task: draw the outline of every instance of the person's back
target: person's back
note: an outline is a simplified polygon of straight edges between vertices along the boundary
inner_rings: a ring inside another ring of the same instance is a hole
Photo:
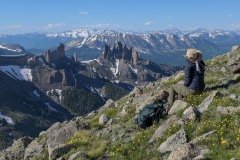
[[[202,90],[200,91],[204,90],[205,86],[204,79],[205,65],[203,61],[202,60],[199,62],[200,70],[201,70],[200,72],[196,70],[196,65],[198,64],[194,63],[193,63],[186,59],[187,63],[186,67],[185,68],[185,77],[184,86],[185,86],[191,89],[196,90]]]

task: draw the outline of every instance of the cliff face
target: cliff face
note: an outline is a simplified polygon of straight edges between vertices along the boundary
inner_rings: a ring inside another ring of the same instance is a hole
[[[169,116],[163,116],[160,122],[144,130],[138,127],[135,122],[135,119],[140,110],[147,104],[161,103],[166,104],[166,96],[164,90],[167,90],[171,84],[181,83],[184,78],[184,74],[182,71],[170,77],[165,77],[160,79],[145,86],[136,87],[130,94],[116,101],[108,100],[106,104],[99,109],[85,116],[75,118],[70,121],[62,123],[56,123],[47,130],[41,133],[38,138],[34,139],[27,137],[21,138],[1,154],[1,159],[11,159],[14,157],[20,159],[77,159],[165,159],[171,160],[176,159],[223,159],[240,158],[240,154],[239,150],[240,144],[239,130],[240,126],[240,97],[239,93],[240,81],[240,77],[239,73],[240,67],[240,53],[239,46],[235,46],[227,54],[216,57],[206,62],[206,68],[205,77],[206,89],[202,94],[186,97],[176,100],[169,112]]]

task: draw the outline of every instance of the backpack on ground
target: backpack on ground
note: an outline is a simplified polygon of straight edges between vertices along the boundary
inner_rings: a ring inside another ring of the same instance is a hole
[[[153,124],[158,122],[163,115],[162,116],[163,111],[165,111],[164,107],[162,103],[158,103],[160,104],[155,104],[147,105],[141,110],[137,117],[136,122],[140,127],[145,129],[145,128],[153,125]]]

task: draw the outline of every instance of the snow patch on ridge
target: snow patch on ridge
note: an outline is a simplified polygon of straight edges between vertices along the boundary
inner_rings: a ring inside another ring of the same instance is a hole
[[[32,81],[32,76],[31,69],[27,68],[21,68],[20,66],[14,65],[9,65],[7,66],[0,66],[0,71],[4,72],[5,73],[12,78],[18,80],[22,81],[23,80],[28,81]]]

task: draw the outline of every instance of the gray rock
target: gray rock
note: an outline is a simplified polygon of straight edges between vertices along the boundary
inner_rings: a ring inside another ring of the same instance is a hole
[[[111,99],[109,99],[109,101],[108,99],[103,107],[104,108],[116,107],[115,106],[115,102]]]
[[[184,109],[188,107],[189,105],[189,104],[181,100],[176,100],[169,111],[168,114],[171,115],[175,114]]]
[[[236,46],[238,45],[234,46],[233,46],[231,50],[231,52],[239,51],[240,50],[240,46]]]
[[[178,132],[171,136],[164,142],[163,142],[157,150],[161,153],[164,153],[168,151],[172,151],[176,149],[178,146],[187,142],[186,134],[184,130],[185,129],[180,129]]]
[[[240,111],[240,107],[224,107],[218,106],[217,109],[217,113],[224,114],[233,114],[239,111]]]
[[[214,133],[216,131],[214,130],[209,132],[208,132],[196,138],[189,142],[189,143],[193,144],[197,144],[197,143],[202,141],[208,136]]]
[[[127,113],[128,108],[129,110],[129,106],[127,105],[125,106],[124,106],[121,113],[122,115],[126,115]]]
[[[196,119],[199,115],[199,113],[197,109],[191,106],[187,108],[183,113],[183,114],[182,118],[185,123],[187,122],[196,120]]]
[[[203,155],[199,155],[194,158],[192,159],[195,160],[207,160],[207,158]]]
[[[86,159],[84,158],[86,158],[86,154],[84,152],[80,151],[78,152],[73,154],[67,159],[70,160],[76,160],[81,157],[82,158]]]
[[[222,67],[221,70],[224,74],[227,70],[226,67]]]
[[[240,79],[240,74],[236,74],[233,79],[233,80],[237,80]]]
[[[204,155],[209,152],[209,149],[207,148],[203,149],[201,149],[200,152],[201,155]]]
[[[214,90],[216,91],[212,91],[212,93],[206,98],[202,101],[202,102],[197,108],[200,113],[202,113],[206,110],[207,110],[211,102],[213,101],[214,97],[218,95],[221,96],[221,95],[218,91]]]
[[[183,77],[184,77],[185,73],[182,71],[178,72],[173,78],[173,80],[178,80]]]
[[[45,144],[44,144],[40,142],[39,143],[37,139],[35,139],[35,140],[31,142],[28,146],[25,151],[24,158],[24,160],[30,160],[35,158],[44,154]]]
[[[71,147],[70,145],[66,144],[59,144],[54,146],[50,149],[52,149],[51,152],[50,154],[49,152],[49,159],[53,160],[58,158],[62,155],[70,151]]]
[[[81,118],[76,118],[76,119],[69,122],[64,125],[63,123],[61,126],[61,127],[55,130],[51,130],[51,133],[50,131],[47,138],[47,142],[49,157],[56,157],[57,159],[56,155],[60,157],[61,156],[61,152],[58,151],[64,150],[64,151],[68,149],[67,145],[66,147],[65,145],[66,141],[71,137],[74,136],[75,133],[82,129],[88,129],[89,127],[89,126],[85,124],[83,119]]]
[[[154,86],[155,84],[152,82],[151,82],[147,84],[146,88],[150,88]]]
[[[99,124],[102,125],[106,124],[108,121],[108,119],[106,115],[104,114],[102,114],[99,119]]]
[[[143,90],[139,87],[136,86],[133,90],[133,92],[132,90],[129,94],[130,97],[137,97],[141,94],[143,94]]]
[[[169,129],[173,124],[179,124],[180,122],[179,118],[175,115],[172,116],[163,124],[157,129],[151,138],[148,143],[151,143],[155,141],[155,139],[162,137],[165,131]]]
[[[11,147],[8,148],[4,151],[3,152],[1,156],[4,160],[17,160],[22,159],[24,158],[24,154],[25,150],[29,144],[30,144],[33,139],[29,137],[23,137],[19,139],[13,143]]]
[[[239,97],[235,94],[230,94],[228,97],[233,100],[237,100],[238,98]]]
[[[191,144],[185,143],[186,144],[179,145],[176,149],[172,151],[170,155],[168,156],[167,160],[190,160],[191,158],[191,153],[193,146],[192,148]]]

